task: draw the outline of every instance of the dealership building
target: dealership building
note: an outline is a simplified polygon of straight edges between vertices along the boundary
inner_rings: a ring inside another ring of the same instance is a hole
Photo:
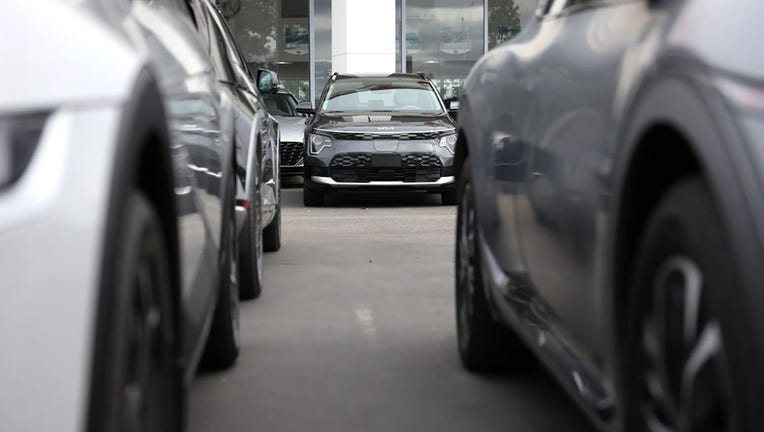
[[[218,5],[225,16],[246,59],[253,69],[268,68],[277,71],[285,87],[303,100],[315,100],[332,73],[407,72],[423,72],[433,79],[445,98],[457,96],[472,65],[488,50],[517,34],[534,13],[538,0],[218,0]]]

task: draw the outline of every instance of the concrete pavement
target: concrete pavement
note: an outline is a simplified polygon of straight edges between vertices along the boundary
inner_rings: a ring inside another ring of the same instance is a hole
[[[265,255],[264,291],[260,299],[241,304],[242,353],[236,366],[227,372],[201,374],[192,386],[189,402],[189,428],[190,432],[283,431],[586,431],[593,430],[578,410],[541,368],[523,375],[475,376],[461,369],[456,350],[453,291],[453,263],[455,208],[440,206],[438,195],[352,195],[333,198],[325,208],[302,208],[301,188],[283,190],[283,246],[280,252]]]

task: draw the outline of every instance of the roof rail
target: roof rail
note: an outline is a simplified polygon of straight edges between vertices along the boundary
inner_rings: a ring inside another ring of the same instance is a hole
[[[342,73],[335,72],[332,76],[332,78],[336,80],[336,79],[353,78],[359,78],[359,76],[354,74]]]
[[[393,73],[387,76],[390,77],[411,78],[430,80],[429,79],[424,72],[418,72],[414,73]]]

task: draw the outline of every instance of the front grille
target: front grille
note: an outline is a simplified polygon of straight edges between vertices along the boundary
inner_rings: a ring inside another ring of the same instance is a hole
[[[366,167],[371,165],[371,155],[367,153],[346,153],[337,155],[331,160],[330,167],[333,168],[338,167],[347,168],[362,167]]]
[[[281,166],[293,166],[298,165],[301,161],[303,157],[303,142],[280,142],[280,162]]]
[[[413,153],[401,154],[401,167],[373,167],[371,153],[347,153],[336,155],[330,163],[330,175],[336,182],[346,182],[365,183],[373,181],[431,182],[435,182],[442,176],[442,165],[440,160],[437,156],[426,153]]]
[[[444,132],[440,131],[435,132],[412,132],[388,133],[384,134],[371,132],[331,132],[334,139],[343,140],[358,141],[380,139],[393,139],[409,141],[416,140],[431,140],[436,139]]]
[[[428,168],[433,167],[441,168],[442,166],[441,160],[436,156],[432,154],[426,153],[408,153],[401,156],[403,167],[424,167]]]

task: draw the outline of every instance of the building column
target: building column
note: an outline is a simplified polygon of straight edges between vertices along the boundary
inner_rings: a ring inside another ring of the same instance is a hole
[[[345,73],[395,73],[395,54],[396,4],[395,0],[332,0],[332,68],[334,72]]]

